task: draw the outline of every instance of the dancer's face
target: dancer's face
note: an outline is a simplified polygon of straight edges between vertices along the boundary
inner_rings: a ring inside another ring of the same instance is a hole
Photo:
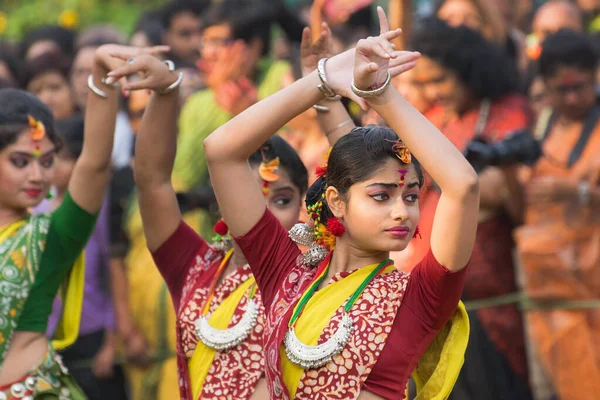
[[[278,180],[269,184],[269,192],[265,197],[267,207],[279,221],[286,230],[290,230],[298,222],[302,199],[302,194],[296,185],[291,181],[288,173],[285,168],[280,168],[278,172],[279,176]],[[258,165],[252,168],[257,182],[262,187],[264,182],[258,174]]]
[[[328,188],[326,194],[328,203],[335,216],[342,221],[346,228],[346,233],[340,240],[348,240],[351,247],[365,251],[399,251],[404,249],[409,243],[416,229],[419,218],[419,180],[413,165],[405,165],[396,160],[390,158],[382,167],[366,180],[352,185],[346,196],[337,197],[337,190],[332,187]],[[403,170],[404,178],[404,185],[400,184],[401,174],[399,170]]]
[[[36,206],[46,197],[54,177],[54,171],[55,145],[46,137],[39,142],[40,156],[34,155],[34,143],[28,134],[21,134],[15,142],[0,151],[0,206],[15,209],[21,210]]]

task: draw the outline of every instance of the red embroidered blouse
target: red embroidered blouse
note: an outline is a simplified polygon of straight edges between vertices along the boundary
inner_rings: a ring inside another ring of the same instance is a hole
[[[387,399],[402,399],[408,379],[429,344],[455,311],[464,285],[465,268],[458,272],[451,272],[439,263],[430,251],[412,272],[400,307],[382,353],[364,384],[363,388]],[[245,236],[235,239],[244,253],[254,274],[261,292],[264,305],[268,316],[278,292],[286,279],[300,279],[299,275],[291,271],[297,266],[296,261],[301,253],[296,244],[288,237],[288,233],[267,209],[260,221]],[[287,324],[287,319],[279,322]]]

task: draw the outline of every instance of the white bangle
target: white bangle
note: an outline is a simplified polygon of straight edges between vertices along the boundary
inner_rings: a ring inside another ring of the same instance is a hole
[[[88,79],[87,83],[88,87],[93,93],[102,98],[108,98],[108,97],[107,93],[95,86],[93,76],[91,73],[88,77]]]
[[[179,74],[177,80],[167,87],[163,89],[157,90],[155,91],[160,95],[164,95],[168,94],[172,92],[179,87],[183,79],[183,72],[179,72]]]
[[[337,95],[333,89],[332,89],[328,83],[325,70],[325,64],[328,59],[327,58],[323,58],[318,61],[317,70],[318,74],[321,84],[317,88],[328,98],[335,98]]]
[[[329,107],[325,106],[321,106],[321,105],[316,104],[312,106],[317,112],[320,112],[325,113],[330,111]]]
[[[382,86],[376,89],[372,90],[366,90],[358,89],[355,85],[354,81],[352,81],[351,88],[352,92],[356,95],[362,98],[370,98],[378,96],[382,94],[387,88],[391,82],[391,75],[389,71],[388,71],[386,80]]]

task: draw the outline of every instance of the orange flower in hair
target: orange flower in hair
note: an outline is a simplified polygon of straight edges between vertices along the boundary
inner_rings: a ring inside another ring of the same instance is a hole
[[[46,134],[45,126],[44,125],[41,121],[37,121],[33,116],[29,115],[28,116],[28,122],[30,129],[29,133],[32,139],[33,140],[37,142],[41,141],[45,136]]]
[[[397,157],[405,164],[410,164],[412,160],[412,157],[410,151],[407,146],[403,143],[401,139],[398,139],[394,144],[392,147],[393,152],[395,152]]]
[[[269,183],[277,181],[281,177],[278,173],[280,162],[279,156],[270,161],[266,161],[264,154],[263,155],[263,160],[260,165],[258,173],[260,177],[263,181],[262,193],[266,196],[270,192]]]

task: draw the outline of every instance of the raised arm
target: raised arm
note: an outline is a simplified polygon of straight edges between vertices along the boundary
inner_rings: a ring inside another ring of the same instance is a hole
[[[322,131],[325,133],[331,147],[343,136],[351,131],[356,125],[341,101],[341,97],[334,99],[326,99],[314,106],[317,111],[317,118]],[[333,56],[332,44],[332,33],[327,23],[323,22],[321,25],[320,33],[317,40],[312,44],[312,33],[310,28],[306,27],[302,33],[301,52],[301,56],[302,72],[303,76],[307,76],[317,68],[318,61],[323,58],[328,58]],[[389,70],[392,77],[396,76],[411,69],[416,65],[416,61],[420,55],[413,52],[401,51],[396,53],[396,57],[390,60]],[[380,20],[380,25],[381,33],[387,33],[385,26],[385,21]]]
[[[85,117],[84,140],[82,152],[74,168],[68,187],[69,192],[73,200],[83,209],[92,214],[99,212],[104,199],[104,194],[109,181],[111,166],[111,157],[116,117],[118,110],[118,99],[120,91],[114,87],[101,82],[109,71],[122,65],[125,61],[110,58],[110,52],[117,51],[125,52],[131,56],[144,51],[160,52],[167,49],[163,47],[158,47],[151,50],[143,50],[114,45],[105,45],[97,48],[92,74],[92,81],[96,91],[88,95]]]
[[[138,192],[139,204],[148,248],[152,252],[156,251],[176,230],[180,223],[181,216],[175,192],[172,186],[171,178],[176,152],[177,128],[176,123],[179,105],[179,90],[174,90],[161,94],[162,90],[178,82],[178,74],[169,70],[168,66],[157,58],[147,55],[140,55],[130,62],[109,74],[117,79],[133,74],[141,74],[143,79],[126,85],[128,90],[150,89],[154,91],[142,119],[136,143],[134,174]],[[113,52],[113,57],[122,59],[128,56]]]
[[[456,147],[420,113],[405,100],[396,89],[391,86],[382,94],[368,99],[369,103],[398,135],[439,186],[442,192],[434,219],[431,238],[431,250],[438,261],[452,271],[462,269],[470,258],[474,244],[477,227],[479,204],[479,188],[477,174]],[[373,52],[373,42],[381,38],[370,38],[359,42],[356,52],[354,76],[355,84],[357,88],[381,87],[387,77],[388,61]],[[379,6],[378,11],[381,17],[385,18],[383,11]]]

